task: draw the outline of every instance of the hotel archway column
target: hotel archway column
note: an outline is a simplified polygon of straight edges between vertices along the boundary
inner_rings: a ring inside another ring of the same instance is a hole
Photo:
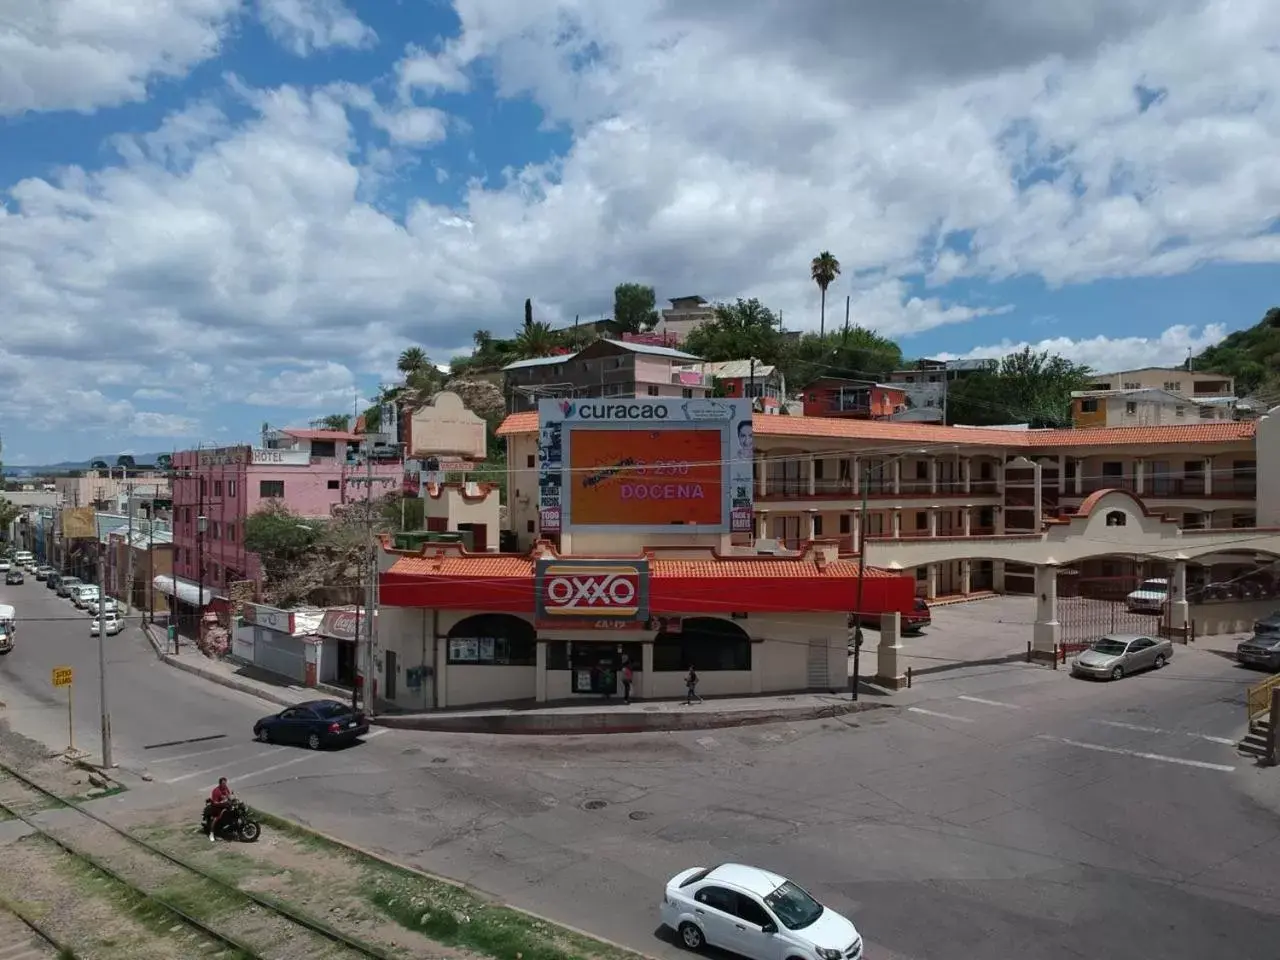
[[[1036,615],[1033,625],[1032,646],[1033,659],[1044,662],[1052,662],[1059,644],[1061,625],[1058,615],[1058,597],[1057,584],[1058,568],[1056,564],[1037,564],[1034,569]]]

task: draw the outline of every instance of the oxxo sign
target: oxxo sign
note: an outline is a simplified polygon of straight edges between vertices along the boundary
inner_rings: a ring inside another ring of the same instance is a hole
[[[536,570],[537,620],[543,626],[565,629],[625,628],[642,629],[649,616],[649,570],[647,560],[609,562],[542,559],[538,561]]]

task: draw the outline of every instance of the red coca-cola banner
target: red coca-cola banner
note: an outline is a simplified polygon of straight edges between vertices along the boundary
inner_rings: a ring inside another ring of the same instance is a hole
[[[358,639],[362,626],[360,614],[354,611],[334,610],[327,610],[323,617],[318,631],[320,635],[337,639],[354,641]]]

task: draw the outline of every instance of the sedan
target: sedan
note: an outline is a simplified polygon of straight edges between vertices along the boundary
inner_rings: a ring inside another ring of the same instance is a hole
[[[0,558],[0,572],[6,572],[10,570],[12,565],[10,560],[5,558]]]
[[[1236,651],[1236,659],[1241,665],[1264,668],[1271,672],[1280,672],[1280,624],[1274,616],[1255,624],[1255,631],[1253,637],[1238,644]]]
[[[119,610],[118,602],[113,598],[109,597],[100,602],[96,597],[86,602],[86,608],[91,615],[96,616],[103,610],[109,615],[118,614]]]
[[[49,575],[55,572],[51,566],[44,565],[37,566],[34,574],[37,580],[42,581],[47,581]]]
[[[105,627],[105,634],[108,636],[114,636],[121,632],[123,626],[123,622],[116,614],[110,614],[101,622]],[[98,636],[100,629],[100,621],[97,617],[90,621],[90,637]]]
[[[1143,636],[1129,635],[1107,635],[1096,641],[1087,649],[1078,654],[1071,663],[1072,676],[1118,680],[1127,675],[1148,668],[1159,669],[1173,657],[1172,641]]]
[[[350,705],[334,700],[318,700],[298,704],[277,714],[262,718],[252,727],[255,738],[263,742],[305,745],[311,749],[350,743],[369,732],[369,724],[364,714],[352,710]]]
[[[22,570],[17,568],[13,568],[5,573],[5,585],[20,585],[24,583],[25,578]]]
[[[736,864],[726,864],[713,868],[690,868],[679,873],[667,883],[660,907],[660,922],[677,934],[682,945],[694,951],[710,945],[756,960],[862,960],[864,941],[851,921],[820,903],[793,882],[764,869]]]

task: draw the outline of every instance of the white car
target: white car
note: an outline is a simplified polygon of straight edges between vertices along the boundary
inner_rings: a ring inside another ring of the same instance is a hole
[[[97,586],[81,584],[72,587],[69,592],[69,596],[75,606],[78,608],[84,609],[89,602],[98,598],[99,592]]]
[[[106,616],[104,623],[106,636],[113,636],[119,633],[123,627],[123,621],[115,614]],[[100,622],[98,618],[95,618],[90,621],[90,635],[94,637],[99,636],[99,628]]]
[[[755,960],[863,960],[863,941],[852,921],[822,905],[800,887],[781,876],[759,868],[736,864],[726,864],[713,868],[690,868],[674,876],[667,884],[660,908],[661,923],[677,933],[681,945],[693,951],[709,945]]]
[[[1129,612],[1142,613],[1160,613],[1169,597],[1169,581],[1165,579],[1149,579],[1143,581],[1137,588],[1126,596],[1126,606]]]
[[[0,573],[6,572],[11,569],[11,564],[10,560],[6,559],[0,559]]]
[[[113,615],[118,614],[119,610],[118,602],[113,598],[108,597],[100,603],[99,598],[95,597],[89,600],[85,605],[85,609],[92,615],[97,616],[100,612],[100,607],[103,608],[108,615]]]

